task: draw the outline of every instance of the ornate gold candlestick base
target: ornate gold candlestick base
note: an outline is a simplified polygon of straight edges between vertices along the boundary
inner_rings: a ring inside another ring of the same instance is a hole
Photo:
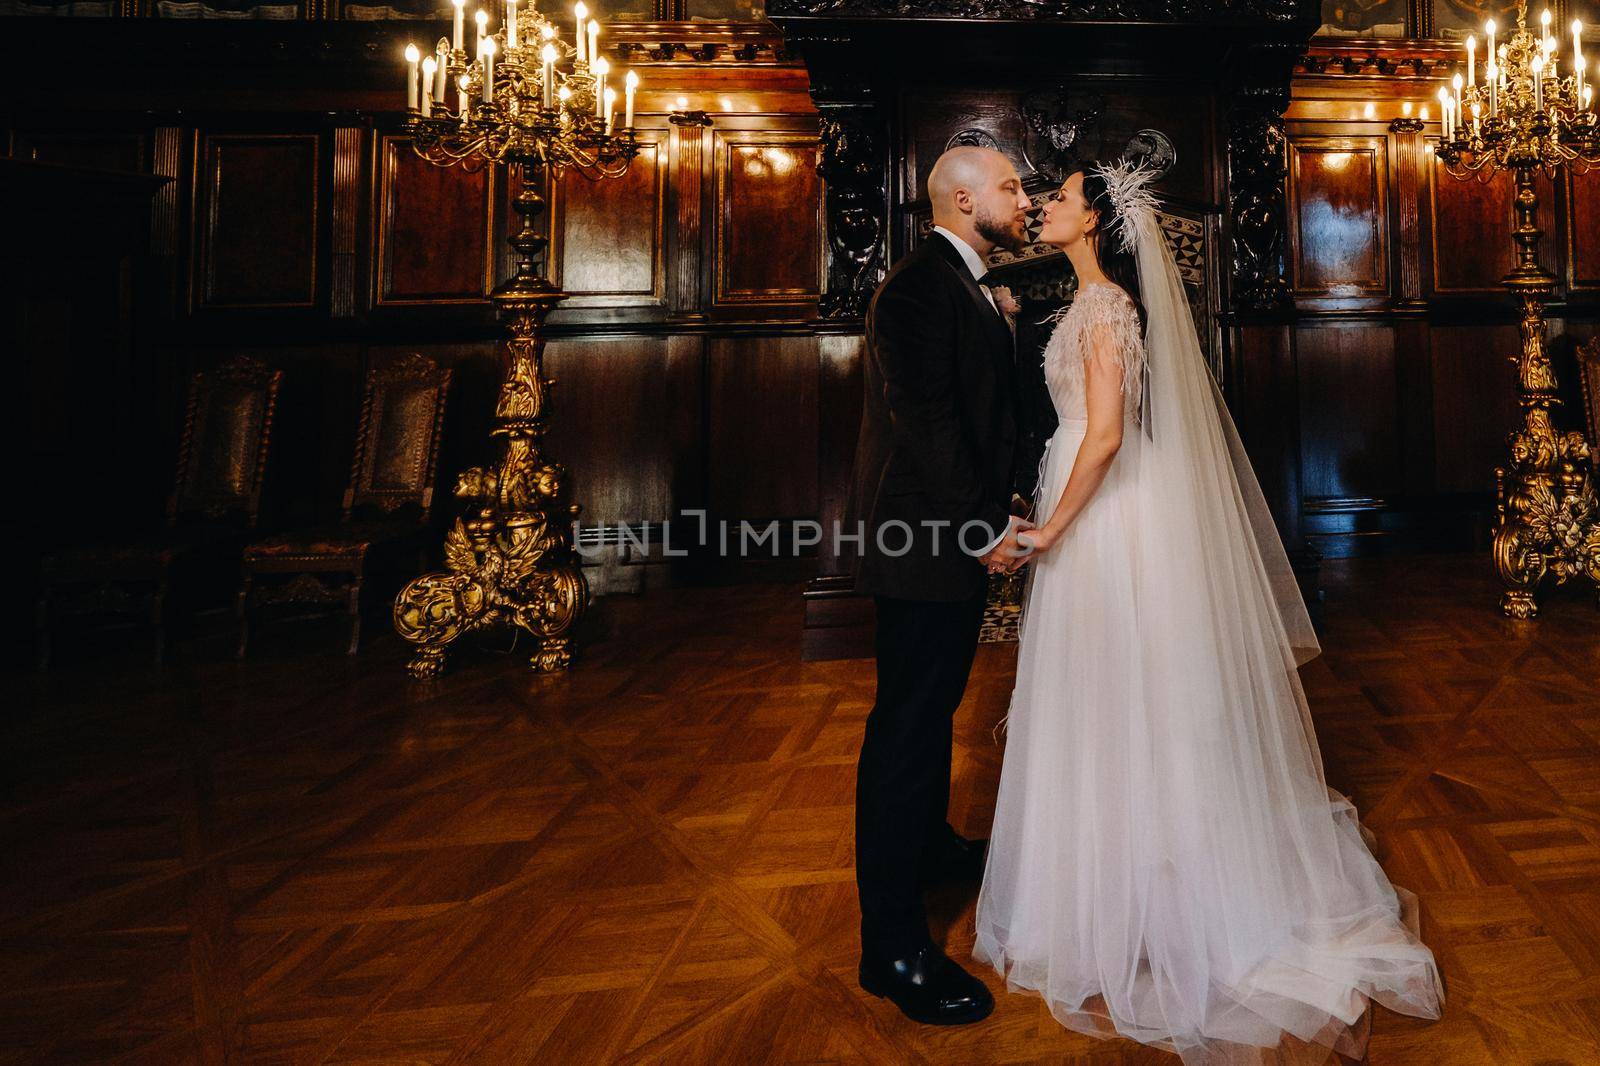
[[[1590,447],[1581,432],[1556,433],[1550,411],[1561,403],[1547,349],[1544,307],[1554,281],[1537,265],[1537,246],[1542,234],[1536,223],[1537,200],[1532,167],[1516,169],[1518,264],[1504,282],[1521,299],[1521,350],[1515,359],[1519,372],[1519,401],[1523,409],[1524,425],[1509,436],[1510,464],[1496,469],[1497,518],[1493,546],[1495,569],[1507,588],[1500,605],[1508,617],[1528,620],[1538,614],[1534,590],[1547,575],[1561,585],[1574,576],[1584,576],[1600,587],[1600,507],[1591,476]]]
[[[474,515],[457,519],[444,541],[445,571],[426,573],[409,582],[396,598],[392,617],[398,635],[418,646],[407,670],[416,679],[434,678],[443,671],[447,647],[466,633],[502,625],[519,626],[538,640],[530,665],[543,672],[564,669],[572,660],[570,632],[587,604],[588,590],[568,525],[580,509],[566,503],[563,468],[543,457],[541,444],[546,427],[548,390],[555,382],[542,377],[543,323],[550,310],[566,296],[541,277],[534,260],[546,242],[533,230],[533,218],[542,210],[544,199],[529,181],[514,202],[523,224],[511,241],[518,254],[518,272],[491,295],[510,327],[507,371],[500,388],[493,433],[501,449],[496,468],[470,467],[459,476],[455,494],[477,504]]]

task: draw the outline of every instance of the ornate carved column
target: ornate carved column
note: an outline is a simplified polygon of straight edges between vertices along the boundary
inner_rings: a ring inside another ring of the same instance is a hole
[[[1241,431],[1308,601],[1316,603],[1319,555],[1306,544],[1302,531],[1299,427],[1294,399],[1299,394],[1295,344],[1294,310],[1287,258],[1287,138],[1284,115],[1289,103],[1293,65],[1301,50],[1298,44],[1272,42],[1240,47],[1230,58],[1226,83],[1233,88],[1226,100],[1226,193],[1229,252],[1227,318],[1237,382],[1232,399]]]
[[[818,99],[820,147],[818,170],[824,181],[828,249],[826,282],[819,309],[824,320],[850,320],[863,318],[871,295],[886,272],[888,235],[886,131],[871,102],[838,102]]]
[[[1285,257],[1286,233],[1286,138],[1283,115],[1290,101],[1287,77],[1282,83],[1243,85],[1228,102],[1227,191],[1230,239],[1230,306],[1237,311],[1280,311],[1291,305]]]

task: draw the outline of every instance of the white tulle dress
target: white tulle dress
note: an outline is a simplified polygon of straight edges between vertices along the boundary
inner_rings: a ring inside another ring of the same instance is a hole
[[[1415,898],[1392,887],[1369,849],[1350,802],[1327,787],[1296,667],[1318,651],[1297,592],[1284,586],[1287,566],[1219,395],[1204,368],[1175,270],[1147,218],[1140,277],[1153,318],[1143,337],[1132,302],[1114,285],[1087,285],[1057,325],[1045,355],[1046,377],[1061,421],[1040,467],[1039,522],[1060,497],[1085,431],[1084,359],[1113,358],[1124,372],[1125,441],[1101,487],[1054,548],[1032,562],[988,864],[977,908],[975,957],[1001,972],[1011,989],[1040,994],[1061,1024],[1088,1034],[1125,1037],[1179,1053],[1186,1066],[1326,1061],[1334,1050],[1358,1058],[1365,1050],[1370,1000],[1415,1016],[1438,1017],[1443,993],[1432,953],[1416,938]]]

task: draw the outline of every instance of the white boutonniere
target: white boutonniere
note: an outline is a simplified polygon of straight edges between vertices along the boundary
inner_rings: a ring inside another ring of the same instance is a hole
[[[995,301],[996,307],[1009,322],[1013,322],[1022,309],[1021,304],[1013,297],[1009,288],[1005,286],[998,286],[991,289],[991,293]]]

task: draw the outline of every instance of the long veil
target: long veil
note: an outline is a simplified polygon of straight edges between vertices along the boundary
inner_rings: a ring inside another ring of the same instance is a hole
[[[1148,322],[1146,337],[1148,383],[1145,394],[1151,431],[1139,455],[1140,501],[1149,510],[1150,528],[1187,531],[1159,548],[1160,558],[1148,560],[1159,570],[1172,572],[1174,580],[1197,582],[1213,607],[1243,614],[1242,625],[1280,634],[1285,652],[1297,667],[1320,654],[1320,647],[1277,530],[1224,400],[1207,367],[1177,264],[1157,222],[1152,201],[1134,194],[1126,214],[1132,224],[1139,279]],[[1137,171],[1122,170],[1136,181]]]

